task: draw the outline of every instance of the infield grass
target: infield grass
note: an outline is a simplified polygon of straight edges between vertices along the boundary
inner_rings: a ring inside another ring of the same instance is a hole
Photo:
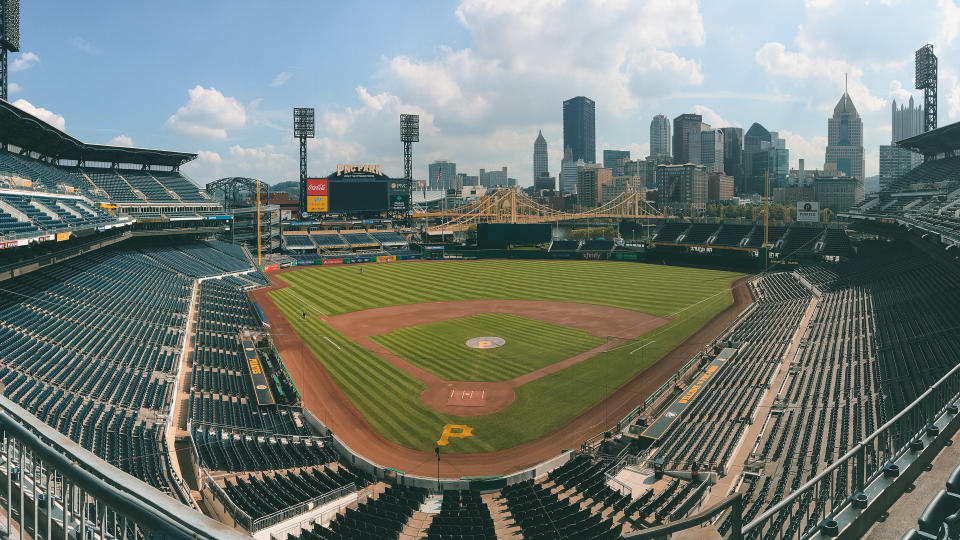
[[[292,286],[269,294],[303,341],[371,425],[384,436],[409,448],[431,452],[444,424],[465,424],[474,428],[472,438],[452,439],[443,453],[488,452],[519,445],[552,432],[646,368],[732,303],[729,283],[741,275],[729,272],[627,262],[491,260],[487,261],[452,261],[366,265],[362,276],[356,267],[312,267],[277,275]],[[300,318],[301,312],[333,314],[390,305],[485,298],[524,299],[588,303],[619,307],[670,318],[670,322],[612,350],[518,388],[514,404],[491,415],[464,417],[443,414],[423,404],[419,397],[425,384],[343,336],[317,317]],[[595,429],[596,433],[620,419],[611,417]]]
[[[416,326],[400,328],[386,334],[371,336],[372,340],[404,359],[446,380],[457,381],[504,381],[568,358],[603,344],[607,340],[590,335],[587,331],[508,314],[496,313],[485,313]],[[482,336],[494,336],[506,339],[503,346],[490,349],[474,349],[466,346],[466,340]]]

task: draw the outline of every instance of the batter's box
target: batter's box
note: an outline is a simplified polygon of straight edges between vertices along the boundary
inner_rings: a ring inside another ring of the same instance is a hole
[[[486,405],[486,395],[485,390],[481,389],[477,390],[472,390],[452,389],[449,391],[447,406],[454,406],[479,407]]]

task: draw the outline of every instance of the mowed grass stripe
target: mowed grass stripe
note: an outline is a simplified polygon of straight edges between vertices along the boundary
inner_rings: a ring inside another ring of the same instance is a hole
[[[576,301],[627,308],[662,316],[668,314],[675,306],[689,304],[716,290],[718,284],[726,284],[737,275],[727,272],[670,267],[624,262],[556,261],[460,261],[429,263],[406,263],[398,265],[367,265],[362,275],[357,267],[311,267],[280,275],[280,279],[312,293],[304,298],[328,315],[376,307],[414,303],[492,298],[532,299],[558,301]],[[681,283],[683,287],[665,287],[669,282]]]
[[[568,358],[603,344],[607,340],[592,336],[584,330],[552,324],[511,314],[487,313],[394,330],[389,333],[370,338],[402,358],[447,380],[460,381],[504,381]],[[468,348],[465,343],[469,338],[492,336],[504,338],[506,342],[502,347],[482,350]]]
[[[398,444],[430,453],[444,424],[465,424],[474,428],[474,437],[452,440],[445,453],[487,452],[514,446],[547,435],[647,367],[730,304],[729,282],[739,276],[733,273],[630,263],[535,261],[466,261],[454,263],[421,263],[366,266],[362,277],[356,269],[322,268],[305,269],[279,275],[293,287],[269,293],[298,334],[373,428]],[[310,306],[328,314],[338,313],[336,306],[365,309],[385,305],[479,298],[511,298],[591,303],[633,309],[672,318],[671,322],[622,346],[518,388],[515,402],[503,411],[485,416],[465,417],[445,415],[425,406],[418,398],[424,384],[341,335],[315,316],[303,321],[299,312]],[[339,350],[326,341],[325,335],[340,346]],[[633,355],[629,354],[642,344],[647,346]],[[363,289],[363,300],[352,293]],[[646,396],[637,395],[638,403]],[[608,418],[610,424],[619,418]]]
[[[294,324],[295,329],[310,349],[320,358],[322,363],[340,387],[377,431],[389,430],[393,432],[391,438],[404,445],[423,443],[413,438],[421,431],[423,423],[436,423],[436,418],[426,407],[415,407],[407,400],[397,400],[392,407],[382,407],[385,395],[419,396],[425,385],[341,336],[317,318],[309,318],[299,324]],[[282,298],[273,297],[275,302],[288,319],[297,320],[295,307]],[[323,336],[330,337],[342,348],[338,350],[325,341]],[[270,296],[279,296],[284,291],[276,291]]]

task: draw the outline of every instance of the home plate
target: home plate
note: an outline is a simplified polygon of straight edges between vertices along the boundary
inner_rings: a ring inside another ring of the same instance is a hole
[[[451,388],[448,397],[447,405],[473,407],[484,406],[486,402],[485,390],[469,390],[455,389]]]

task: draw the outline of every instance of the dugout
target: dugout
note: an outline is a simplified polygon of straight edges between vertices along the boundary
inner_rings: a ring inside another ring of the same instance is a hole
[[[552,228],[550,224],[512,224],[490,223],[479,223],[477,229],[478,249],[506,249],[511,246],[533,246],[550,243],[552,237]]]

